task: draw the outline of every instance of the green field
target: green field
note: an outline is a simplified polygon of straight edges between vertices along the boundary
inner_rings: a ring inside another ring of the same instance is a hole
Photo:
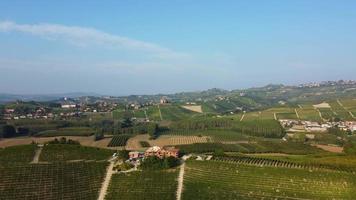
[[[183,199],[263,199],[353,199],[356,189],[356,176],[350,173],[318,170],[319,171],[313,171],[301,169],[295,169],[271,167],[262,167],[230,163],[219,161],[188,161],[186,167],[184,182]]]
[[[175,121],[184,119],[188,119],[194,116],[195,115],[199,115],[198,113],[185,109],[178,105],[160,105],[160,108],[163,120]]]
[[[110,200],[116,199],[149,200],[153,199],[166,200],[175,200],[176,196],[177,182],[178,170],[172,169],[168,171],[148,171],[136,172],[123,174],[114,174],[108,190],[108,193],[105,199]]]
[[[55,130],[50,130],[42,131],[36,134],[35,135],[35,136],[40,137],[45,137],[64,136],[88,136],[93,135],[95,131],[91,128],[87,127],[70,127],[66,128],[62,128]]]
[[[50,144],[44,146],[41,154],[40,155],[40,161],[51,162],[60,162],[74,160],[107,160],[114,152],[114,151],[106,149],[102,149],[91,147],[87,147],[78,145],[62,144]]]

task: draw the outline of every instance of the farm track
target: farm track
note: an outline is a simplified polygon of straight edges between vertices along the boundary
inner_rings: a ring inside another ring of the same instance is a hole
[[[321,120],[325,122],[326,120],[323,118],[321,113],[319,109],[315,108],[315,109],[318,113],[320,118],[321,118]]]
[[[356,119],[356,118],[351,111],[350,111],[344,107],[344,106],[339,99],[337,99],[337,103],[347,112],[348,112],[353,119]]]
[[[183,189],[184,174],[185,170],[185,162],[183,162],[183,163],[180,167],[180,169],[178,179],[177,195],[177,200],[181,200],[181,197]]]
[[[163,120],[162,114],[160,109],[159,105],[157,105],[160,117],[161,121]]]
[[[104,200],[107,193],[108,188],[113,174],[113,170],[114,162],[110,162],[110,164],[107,169],[107,172],[105,177],[101,188],[100,191],[99,195],[98,200]]]
[[[240,121],[244,121],[243,120],[245,116],[245,113],[244,112],[240,119]]]
[[[295,110],[294,108],[297,118],[300,119],[300,117],[296,108]]]
[[[34,164],[38,164],[39,162],[39,158],[41,154],[43,147],[39,147],[38,150],[37,148],[35,154],[31,163]]]

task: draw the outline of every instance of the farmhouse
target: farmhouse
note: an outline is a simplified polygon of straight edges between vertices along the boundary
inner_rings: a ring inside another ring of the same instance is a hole
[[[179,150],[173,147],[167,148],[163,148],[156,146],[155,146],[148,148],[145,152],[145,157],[152,156],[156,156],[160,158],[168,157],[172,156],[173,157],[178,158],[179,154]]]
[[[133,151],[131,152],[129,152],[129,156],[130,160],[143,158],[145,154],[143,153],[145,152]]]

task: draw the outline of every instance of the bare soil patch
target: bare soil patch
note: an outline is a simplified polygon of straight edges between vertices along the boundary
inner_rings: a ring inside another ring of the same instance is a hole
[[[192,106],[183,106],[181,107],[191,111],[201,113],[203,112],[202,109],[201,105],[193,105],[195,106],[191,105]]]
[[[328,103],[324,102],[319,104],[313,105],[314,108],[331,108],[331,107]]]
[[[343,151],[343,147],[333,146],[328,145],[316,144],[317,145],[312,145],[314,146],[324,150],[327,151],[335,153],[342,153]]]

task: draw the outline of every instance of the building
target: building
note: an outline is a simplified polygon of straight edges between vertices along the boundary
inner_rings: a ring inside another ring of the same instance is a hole
[[[144,156],[147,157],[152,156],[156,156],[160,158],[170,157],[171,156],[177,158],[178,158],[179,154],[179,149],[173,148],[175,147],[162,148],[157,146],[153,146],[153,147],[148,148],[145,152]]]
[[[71,108],[76,108],[77,107],[76,104],[62,104],[61,107],[64,108],[68,109]]]
[[[144,152],[132,151],[133,152],[129,152],[129,156],[130,160],[135,159],[139,159],[144,157],[145,153]]]
[[[165,104],[170,102],[168,100],[167,97],[162,97],[160,100],[160,104]]]

